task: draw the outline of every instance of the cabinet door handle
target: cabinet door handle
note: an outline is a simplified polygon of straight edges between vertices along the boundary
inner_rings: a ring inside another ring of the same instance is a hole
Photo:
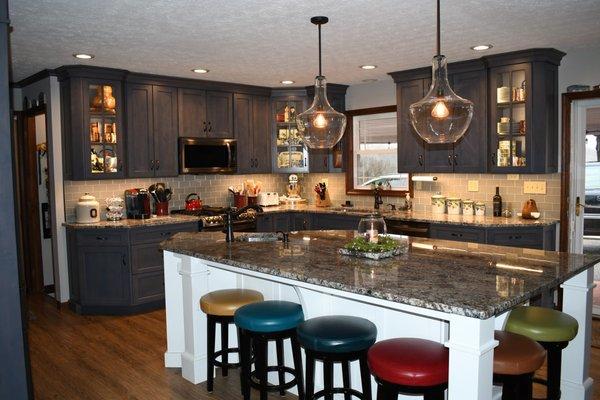
[[[451,167],[452,165],[452,156],[450,155],[448,155],[448,163]]]
[[[494,166],[496,166],[496,157],[494,153],[491,153],[491,158],[493,167]]]
[[[455,166],[458,165],[457,160],[457,154],[455,154],[453,158],[454,158],[454,164]]]
[[[423,166],[423,155],[418,155],[418,164],[421,166]]]
[[[126,258],[124,254],[122,257],[122,265],[125,266],[127,265],[126,260]]]
[[[160,168],[160,160],[156,160],[156,170],[158,171]]]
[[[258,158],[255,158],[255,163],[254,167],[256,167],[257,169],[258,165]]]
[[[207,125],[206,121],[203,121],[203,132],[205,132],[206,134],[207,130]]]
[[[323,161],[324,167],[327,168],[328,164],[327,156],[324,156]]]
[[[150,160],[150,170],[154,170],[154,164],[155,166],[154,160]]]
[[[208,123],[208,131],[211,132],[212,130],[212,126],[210,120]]]

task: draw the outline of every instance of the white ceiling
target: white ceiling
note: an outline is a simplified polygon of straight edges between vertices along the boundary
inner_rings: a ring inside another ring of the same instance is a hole
[[[11,37],[14,82],[43,69],[78,63],[128,69],[132,71],[279,87],[279,80],[294,79],[298,85],[310,84],[317,72],[317,29],[308,21],[312,15],[327,15],[331,20],[323,29],[324,72],[330,82],[355,84],[371,78],[388,79],[387,72],[428,65],[434,53],[435,33],[434,0],[299,0],[210,0],[9,0],[10,18],[14,30]],[[600,39],[600,0],[443,0],[442,5],[442,51],[452,61],[477,57],[485,53],[497,53],[533,47],[553,47],[566,51],[597,43]],[[495,45],[491,52],[474,53],[468,46],[490,42]],[[95,59],[82,63],[71,56],[76,52],[95,53]],[[210,69],[209,74],[199,76],[189,70],[199,66]],[[372,72],[358,69],[360,64],[376,64],[380,67]]]

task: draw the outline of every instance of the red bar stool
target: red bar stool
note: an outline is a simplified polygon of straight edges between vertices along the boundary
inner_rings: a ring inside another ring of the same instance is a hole
[[[444,400],[444,393],[448,383],[448,375],[449,353],[448,349],[439,343],[427,340],[414,338],[399,338],[381,341],[372,346],[368,353],[368,362],[371,372],[375,377],[378,384],[377,395],[377,400],[396,400],[400,393],[404,394],[423,395],[425,400]]]

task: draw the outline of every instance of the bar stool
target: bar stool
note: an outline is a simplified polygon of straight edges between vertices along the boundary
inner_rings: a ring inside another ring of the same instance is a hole
[[[323,397],[327,400],[332,400],[335,393],[343,393],[345,400],[351,400],[353,395],[362,400],[371,400],[371,378],[367,361],[367,351],[375,342],[377,334],[377,328],[372,322],[366,319],[352,316],[325,316],[310,319],[297,326],[298,341],[305,350],[306,358],[306,400],[312,400]],[[361,376],[362,392],[352,389],[350,379],[350,361],[359,361]],[[317,359],[322,361],[324,366],[324,389],[314,394],[314,371]],[[342,363],[343,388],[333,388],[333,363]]]
[[[239,366],[239,363],[228,363],[228,355],[231,353],[239,353],[239,348],[228,348],[228,342],[229,338],[228,331],[229,324],[234,323],[234,313],[238,308],[247,304],[258,302],[263,300],[263,295],[259,292],[247,289],[225,289],[211,292],[203,296],[200,300],[200,308],[207,316],[207,389],[210,393],[213,389],[215,366],[221,367],[222,376],[228,376],[228,368],[235,368]],[[215,352],[215,332],[217,323],[219,323],[221,328],[221,350]],[[221,361],[217,361],[217,357],[221,357]]]
[[[235,313],[234,320],[238,328],[240,344],[241,362],[241,389],[244,400],[250,400],[251,386],[259,390],[261,400],[266,400],[269,391],[278,391],[282,395],[286,394],[284,390],[297,386],[299,400],[304,400],[304,389],[303,385],[301,352],[296,333],[296,328],[298,324],[305,320],[301,305],[286,301],[265,301],[259,303],[249,304],[239,308]],[[294,368],[285,367],[283,345],[285,339],[290,339],[291,343],[294,364]],[[277,366],[268,366],[268,341],[275,341],[276,346]],[[268,385],[268,372],[278,372],[279,385]],[[251,371],[251,346],[254,350],[254,356],[255,372]],[[285,373],[290,373],[294,377],[289,382],[285,382]]]
[[[578,330],[578,323],[576,319],[565,313],[553,309],[531,306],[521,306],[512,310],[507,320],[505,330],[526,336],[536,341],[547,350],[547,380],[538,379],[534,378],[534,382],[545,384],[547,388],[547,400],[558,400],[561,396],[560,388],[562,351],[577,334]]]
[[[499,341],[499,345],[494,349],[494,363],[493,361],[494,381],[503,383],[502,400],[532,400],[532,379],[535,372],[542,366],[546,356],[546,352],[542,346],[536,342],[522,335],[503,331],[495,331],[495,339]]]
[[[368,352],[368,362],[371,372],[376,378],[378,384],[377,395],[377,400],[396,400],[400,393],[405,394],[423,395],[425,400],[444,400],[444,392],[447,387],[448,379],[449,351],[442,344],[427,340],[415,338],[399,338],[381,341],[372,346]]]

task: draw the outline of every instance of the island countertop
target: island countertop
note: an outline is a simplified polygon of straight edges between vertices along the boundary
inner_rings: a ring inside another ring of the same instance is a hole
[[[223,233],[211,232],[178,233],[161,244],[161,249],[235,267],[414,306],[481,319],[485,319],[498,315],[563,282],[600,261],[600,255],[582,255],[422,238],[398,237],[407,250],[404,254],[389,259],[374,261],[339,255],[338,250],[355,236],[355,231],[302,231],[290,234],[290,242],[240,242],[226,243]]]
[[[376,211],[380,213],[384,218],[395,220],[434,223],[454,225],[461,225],[487,227],[522,227],[545,226],[555,225],[559,221],[551,218],[528,219],[524,219],[517,216],[509,218],[502,217],[465,215],[459,215],[437,214],[429,212],[419,211],[406,211],[400,210],[392,211],[385,209],[376,210],[367,208],[339,207],[318,207],[314,205],[300,204],[295,205],[284,205],[263,207],[264,213],[268,214],[279,213],[314,213],[362,216],[368,215]]]

